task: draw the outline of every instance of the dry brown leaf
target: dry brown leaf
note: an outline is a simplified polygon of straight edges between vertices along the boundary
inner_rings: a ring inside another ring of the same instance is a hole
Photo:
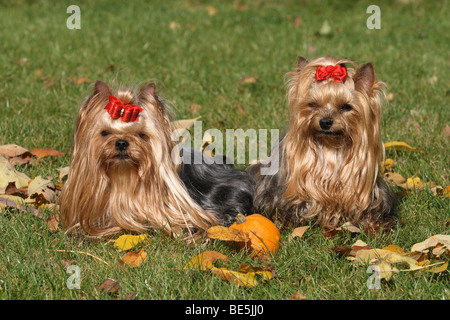
[[[298,227],[294,229],[292,233],[290,235],[288,239],[290,242],[293,238],[297,237],[301,238],[306,231],[309,227],[310,226],[301,226],[303,227]]]
[[[422,253],[428,253],[430,249],[434,248],[433,249],[432,253],[437,256],[439,256],[450,250],[450,235],[438,234],[432,236],[425,240],[421,242],[414,244],[411,249],[412,254],[419,252]]]
[[[59,225],[59,214],[53,214],[46,220],[48,228],[52,231],[56,231],[58,229]]]
[[[98,286],[101,291],[108,293],[114,294],[119,292],[120,290],[120,286],[119,282],[116,281],[111,279],[106,279]]]
[[[10,158],[14,157],[21,156],[24,154],[29,152],[28,150],[22,147],[15,144],[8,144],[6,145],[1,145],[0,148],[0,155],[3,155]]]
[[[192,119],[188,119],[173,121],[171,124],[173,129],[189,129],[193,126],[194,122],[200,119],[202,117],[200,116]]]
[[[250,238],[248,232],[242,230],[232,229],[227,227],[221,226],[213,226],[207,230],[206,234],[208,238],[226,241],[242,242],[246,242],[250,241]]]
[[[0,156],[0,194],[4,194],[7,188],[10,183],[14,182],[17,189],[18,188],[27,187],[30,179],[27,175],[16,170],[12,164],[4,156]]]
[[[170,22],[169,26],[171,30],[173,30],[180,29],[181,27],[179,23],[173,21],[171,22]]]
[[[407,179],[406,179],[401,175],[397,173],[393,172],[388,172],[384,174],[384,176],[385,180],[392,184],[399,186],[405,183],[406,183]]]
[[[125,264],[132,268],[140,266],[141,264],[147,260],[147,253],[142,249],[138,250],[140,251],[134,252],[131,251],[122,256],[120,263],[123,264],[121,265]]]
[[[202,110],[202,106],[198,104],[191,104],[189,108],[190,112],[192,113],[196,113],[201,111]]]
[[[293,25],[294,29],[298,28],[302,23],[302,18],[300,17],[296,17],[296,18]]]
[[[43,158],[50,156],[61,156],[65,154],[63,153],[50,148],[36,148],[31,150],[30,149],[30,153],[38,157]]]
[[[44,204],[53,202],[55,199],[55,192],[56,188],[55,184],[51,181],[39,176],[29,182],[28,187],[29,200],[33,200],[37,206]]]

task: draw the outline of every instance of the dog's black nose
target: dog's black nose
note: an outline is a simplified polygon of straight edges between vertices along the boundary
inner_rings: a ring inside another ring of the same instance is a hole
[[[331,118],[322,118],[324,119],[320,119],[319,122],[320,127],[324,130],[328,130],[332,127],[333,123],[333,119]]]
[[[129,146],[129,142],[125,140],[117,140],[115,144],[115,147],[117,151],[122,152],[126,150]]]

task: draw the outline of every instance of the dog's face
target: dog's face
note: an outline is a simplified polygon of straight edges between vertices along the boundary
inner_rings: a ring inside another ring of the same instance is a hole
[[[90,149],[91,155],[96,160],[100,167],[108,173],[117,168],[124,170],[139,170],[153,162],[148,158],[151,154],[151,144],[150,137],[154,134],[147,129],[145,116],[140,118],[140,123],[134,123],[130,125],[116,121],[113,122],[107,117],[95,124],[92,134],[92,144]]]
[[[135,121],[127,122],[123,121],[119,118],[114,118],[104,109],[110,94],[110,90],[97,83],[96,93],[88,99],[80,111],[77,121],[77,127],[75,135],[75,149],[82,149],[89,160],[89,164],[95,166],[109,176],[121,174],[129,174],[131,170],[137,172],[139,176],[151,174],[155,165],[161,161],[163,147],[168,144],[170,131],[169,120],[161,110],[162,106],[152,90],[152,86],[144,88],[137,94],[130,90],[125,90],[117,94],[125,104],[139,104],[144,108]]]
[[[338,88],[334,83],[328,83],[327,85],[317,86],[311,89],[309,97],[299,105],[299,116],[304,119],[305,131],[305,135],[311,136],[316,143],[329,147],[335,147],[333,148],[343,147],[348,144],[355,138],[358,133],[361,120],[360,106],[355,103],[352,92],[345,87]]]
[[[371,99],[377,98],[376,89],[376,80],[372,65],[368,64],[356,70],[350,70],[344,81],[336,81],[331,78],[319,81],[315,80],[314,73],[321,64],[338,64],[338,60],[323,59],[309,63],[305,61],[300,62],[299,70],[293,79],[297,83],[292,83],[289,97],[291,106],[291,127],[298,128],[300,136],[309,140],[318,145],[333,149],[340,148],[350,148],[355,146],[362,136],[366,139],[371,140],[378,137],[374,131],[378,131],[381,110],[380,103]],[[347,64],[352,63],[347,60]]]

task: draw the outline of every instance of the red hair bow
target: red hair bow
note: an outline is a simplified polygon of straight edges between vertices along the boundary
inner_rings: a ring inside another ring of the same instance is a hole
[[[317,82],[328,79],[330,76],[334,81],[339,82],[344,82],[347,76],[347,71],[346,67],[342,67],[341,65],[331,66],[333,65],[329,65],[327,66],[319,66],[317,69],[315,76]]]
[[[138,121],[138,114],[144,109],[136,105],[132,105],[128,104],[126,105],[119,99],[113,96],[109,96],[109,102],[104,109],[106,109],[113,119],[117,119],[117,118],[121,117],[122,121],[129,122]]]

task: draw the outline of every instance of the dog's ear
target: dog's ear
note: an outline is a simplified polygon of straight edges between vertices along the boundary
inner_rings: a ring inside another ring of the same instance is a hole
[[[156,85],[155,83],[151,83],[145,86],[140,89],[140,96],[142,96],[148,94],[152,95],[155,99],[157,97],[156,92]]]
[[[306,58],[299,56],[297,58],[296,70],[297,72],[301,72],[302,69],[306,66],[308,62]]]
[[[94,91],[93,95],[99,94],[99,93],[107,95],[111,95],[112,91],[111,90],[107,84],[99,80],[98,79],[95,83],[94,87]]]
[[[156,93],[156,85],[155,83],[151,83],[141,88],[139,94],[139,99],[148,95],[150,95],[153,97],[157,104],[160,109],[164,112],[164,105],[159,98]]]
[[[360,67],[356,72],[353,78],[355,85],[355,89],[358,91],[364,91],[370,95],[373,93],[374,89],[374,85],[376,81],[377,81],[373,64],[369,62]]]

